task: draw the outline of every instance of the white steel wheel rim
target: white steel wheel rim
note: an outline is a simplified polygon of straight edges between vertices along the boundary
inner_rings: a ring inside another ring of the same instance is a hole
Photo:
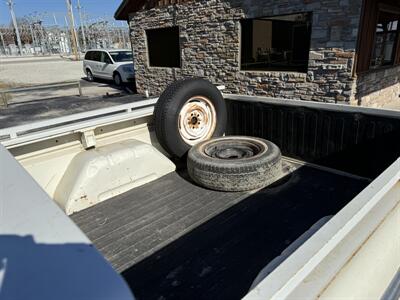
[[[87,77],[90,82],[93,78],[93,76],[91,72],[91,71],[88,71],[87,73]]]
[[[215,108],[211,101],[205,97],[201,96],[194,96],[187,101],[183,106],[179,114],[178,123],[179,132],[183,140],[188,144],[192,146],[196,144],[201,141],[211,138],[215,130],[216,126],[217,119],[216,112]]]

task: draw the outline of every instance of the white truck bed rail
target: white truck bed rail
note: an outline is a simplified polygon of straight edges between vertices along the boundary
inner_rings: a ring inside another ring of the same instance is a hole
[[[99,126],[123,121],[135,118],[153,115],[154,105],[159,98],[153,98],[141,101],[100,109],[65,116],[24,125],[0,129],[0,143],[7,147],[15,146],[24,143],[62,135],[78,131],[80,132],[86,128],[95,128]]]
[[[391,236],[386,233],[382,243],[382,229],[379,237],[381,241],[373,235],[384,222],[389,220],[389,215],[393,215],[395,208],[399,209],[400,201],[400,157],[361,192],[326,224],[244,297],[245,300],[264,299],[332,299],[351,294],[354,299],[378,299],[382,295],[392,278],[384,278],[392,272],[394,278],[400,262],[400,252],[397,252],[399,239],[399,231],[390,226],[386,227],[393,229],[394,234]],[[369,256],[364,254],[375,247],[375,252]],[[390,221],[395,224],[399,221],[395,215]],[[389,265],[393,270],[381,270]],[[346,268],[352,261],[352,269]],[[333,293],[330,287],[334,286]],[[368,268],[362,267],[368,264]]]

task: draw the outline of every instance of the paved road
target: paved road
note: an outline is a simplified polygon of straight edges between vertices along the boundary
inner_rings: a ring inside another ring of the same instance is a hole
[[[110,97],[106,98],[100,97],[83,97],[73,96],[39,101],[35,101],[12,105],[5,109],[0,109],[0,128],[4,128],[31,123],[67,115],[77,113],[128,103],[135,101],[143,100],[145,97],[138,95],[126,95],[119,97]]]

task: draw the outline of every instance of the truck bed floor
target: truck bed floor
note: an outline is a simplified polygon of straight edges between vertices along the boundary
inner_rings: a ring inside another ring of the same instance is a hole
[[[255,193],[227,193],[208,190],[195,185],[183,175],[172,173],[157,180],[75,214],[71,217],[110,262],[116,270],[122,273],[138,299],[238,299],[245,295],[258,272],[270,261],[277,256],[292,242],[322,217],[336,213],[370,182],[366,180],[347,176],[308,166],[301,166],[291,174],[269,187]]]

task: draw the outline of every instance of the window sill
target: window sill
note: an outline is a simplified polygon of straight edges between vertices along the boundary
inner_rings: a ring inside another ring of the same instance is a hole
[[[180,67],[167,67],[151,66],[147,66],[148,69],[152,69],[167,70],[172,70],[174,69],[179,70],[182,68]]]
[[[400,67],[400,64],[393,64],[395,65],[391,65],[383,66],[378,68],[372,69],[370,69],[366,71],[358,72],[357,75],[366,75],[370,74],[383,72],[387,70]]]
[[[248,73],[249,74],[257,74],[266,76],[271,77],[279,77],[283,75],[286,75],[290,77],[302,78],[306,78],[307,76],[307,72],[286,71],[271,71],[253,70],[240,70],[239,73],[244,74]]]

